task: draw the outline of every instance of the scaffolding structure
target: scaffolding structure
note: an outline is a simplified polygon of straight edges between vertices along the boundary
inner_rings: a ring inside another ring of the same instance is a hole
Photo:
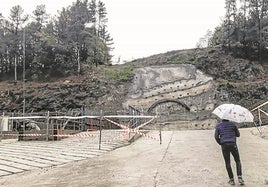
[[[48,111],[46,115],[26,116],[8,116],[4,114],[0,117],[1,121],[1,138],[0,140],[6,137],[18,137],[18,141],[23,140],[27,137],[38,137],[42,138],[47,141],[52,140],[59,140],[65,137],[72,137],[76,136],[83,137],[89,137],[93,134],[89,131],[95,130],[99,130],[99,146],[101,143],[101,132],[104,127],[104,123],[110,123],[115,127],[123,133],[114,136],[111,141],[118,138],[117,136],[130,138],[130,133],[134,136],[136,135],[148,137],[150,138],[141,128],[155,120],[158,116],[134,115],[95,115],[73,116],[64,115],[60,116],[56,115],[51,115]],[[29,122],[39,123],[38,129],[32,130],[26,130],[29,129],[25,127],[25,121],[31,121]],[[13,120],[19,120],[24,126],[18,129],[18,131],[14,131],[13,124]],[[72,133],[68,132],[66,129],[68,123],[71,123],[73,126]],[[140,119],[141,123],[138,125],[133,127],[131,123],[134,120]],[[88,129],[86,130],[81,127],[87,125]],[[128,123],[122,123],[120,119],[124,119],[121,120]],[[86,132],[81,134],[82,131],[88,131]],[[152,137],[151,137],[153,139],[157,139]]]
[[[257,128],[261,136],[263,135],[263,128],[267,127],[265,125],[268,123],[262,123],[264,122],[264,118],[267,119],[268,119],[268,113],[265,108],[266,107],[268,106],[268,101],[267,101],[263,103],[251,110],[251,112],[257,112],[258,118],[258,122],[256,123],[255,121],[254,124]]]

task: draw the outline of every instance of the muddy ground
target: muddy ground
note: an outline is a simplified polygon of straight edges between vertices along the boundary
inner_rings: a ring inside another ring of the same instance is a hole
[[[185,130],[183,131],[162,131],[163,141],[161,145],[158,141],[151,139],[147,139],[143,137],[137,140],[129,146],[123,147],[91,159],[70,163],[60,166],[32,171],[4,177],[0,178],[0,186],[16,187],[31,186],[37,187],[46,186],[66,187],[64,186],[77,187],[86,186],[109,187],[173,187],[183,186],[184,187],[207,187],[228,186],[227,181],[228,179],[220,147],[214,140],[214,130]],[[268,186],[268,138],[261,138],[256,128],[248,128],[246,129],[240,129],[242,135],[238,140],[238,144],[242,163],[243,175],[247,186],[250,187]],[[159,131],[151,131],[150,136],[159,137]],[[234,165],[232,170],[236,173]],[[232,163],[234,164],[233,158]]]

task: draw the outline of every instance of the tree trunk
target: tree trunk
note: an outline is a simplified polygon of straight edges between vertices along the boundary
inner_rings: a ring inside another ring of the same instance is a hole
[[[14,79],[16,83],[17,81],[17,53],[15,56],[14,70],[14,77],[15,75]]]

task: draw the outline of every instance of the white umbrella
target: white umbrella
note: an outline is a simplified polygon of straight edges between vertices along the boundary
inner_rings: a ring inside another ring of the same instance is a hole
[[[219,118],[228,120],[239,123],[246,122],[253,122],[254,117],[250,111],[246,108],[239,105],[231,104],[222,104],[214,109],[212,113],[218,116]]]

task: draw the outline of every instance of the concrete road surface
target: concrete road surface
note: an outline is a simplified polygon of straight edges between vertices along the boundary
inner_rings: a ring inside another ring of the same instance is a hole
[[[75,161],[62,165],[44,169],[38,169],[0,178],[0,185],[5,186],[35,186],[33,187],[45,186],[66,187],[64,186],[77,187],[86,186],[109,187],[180,187],[206,187],[229,186],[227,183],[228,178],[220,148],[214,139],[214,130],[187,130],[185,131],[162,131],[163,141],[161,145],[155,140],[142,137],[130,145],[102,154],[98,157],[90,158],[80,161]],[[247,187],[268,186],[268,140],[252,134],[253,128],[241,129],[241,136],[238,140],[238,144],[242,163],[243,174]],[[159,132],[155,131],[149,133],[151,136],[158,137]],[[233,164],[233,172],[236,173],[235,168]],[[234,164],[233,158],[232,163]]]

